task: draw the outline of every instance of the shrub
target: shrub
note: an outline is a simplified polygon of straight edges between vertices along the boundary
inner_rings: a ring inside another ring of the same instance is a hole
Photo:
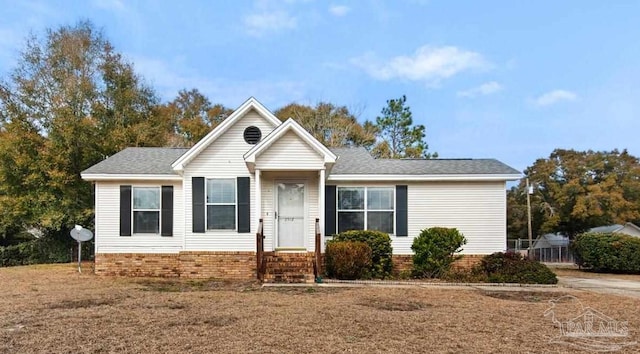
[[[556,275],[545,265],[537,261],[524,258],[521,254],[512,252],[503,253],[498,252],[484,257],[478,266],[480,271],[485,273],[489,282],[496,283],[510,283],[533,284],[556,284],[557,280]]]
[[[390,276],[393,269],[391,240],[388,234],[382,232],[370,230],[353,230],[340,233],[334,236],[333,241],[355,241],[364,242],[371,248],[372,254],[372,262],[370,270],[370,276],[376,278],[384,278]]]
[[[464,283],[484,283],[488,282],[488,278],[486,274],[478,267],[474,267],[470,269],[466,269],[458,268],[453,267],[448,271],[441,276],[441,279],[449,282]]]
[[[429,277],[427,278],[439,277],[446,273],[450,268],[452,263],[460,257],[455,254],[461,251],[461,247],[466,244],[466,240],[462,234],[455,228],[434,227],[427,229],[423,229],[418,237],[415,238],[411,247],[414,253],[413,258],[413,268],[414,276],[419,277]]]
[[[640,238],[614,233],[584,233],[577,236],[575,240],[571,243],[571,248],[574,253],[576,263],[581,267],[588,268],[598,272],[629,273],[640,273]]]
[[[78,244],[70,238],[64,238],[63,235],[49,235],[36,239],[5,247],[0,247],[0,266],[11,266],[35,264],[48,263],[62,263],[71,261],[71,256],[70,251]],[[92,259],[93,251],[93,242],[82,242],[83,251],[82,252],[83,259]]]
[[[340,279],[359,279],[367,277],[369,274],[372,262],[372,250],[366,243],[357,241],[332,241],[327,242],[325,254],[325,260],[326,272],[328,276]]]

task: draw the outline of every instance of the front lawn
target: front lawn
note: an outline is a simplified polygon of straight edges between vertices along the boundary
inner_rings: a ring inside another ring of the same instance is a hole
[[[187,352],[194,353],[217,352],[297,353],[306,352],[442,352],[447,353],[470,352],[582,352],[577,348],[548,342],[560,332],[544,314],[549,307],[548,300],[567,294],[575,295],[583,303],[619,321],[628,321],[630,340],[640,341],[640,318],[636,315],[640,302],[634,299],[560,288],[543,290],[502,289],[484,290],[473,289],[403,288],[262,288],[256,283],[98,277],[88,273],[78,274],[72,264],[0,268],[0,352],[32,353]],[[636,352],[637,347],[625,350]]]

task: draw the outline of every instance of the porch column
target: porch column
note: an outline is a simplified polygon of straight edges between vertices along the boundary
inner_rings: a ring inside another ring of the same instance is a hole
[[[325,238],[324,231],[325,195],[325,170],[323,169],[319,171],[319,199],[318,203],[319,213],[319,226],[321,237],[322,252],[324,250],[324,246],[325,242],[324,241]]]
[[[258,227],[259,219],[262,218],[261,207],[261,170],[256,168],[255,173],[255,201],[256,205],[255,207],[257,219],[256,220],[256,227]]]

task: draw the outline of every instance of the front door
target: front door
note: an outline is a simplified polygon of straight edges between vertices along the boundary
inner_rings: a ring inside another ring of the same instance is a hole
[[[277,248],[304,249],[305,225],[305,184],[293,182],[276,182],[277,197],[276,214],[278,239]]]

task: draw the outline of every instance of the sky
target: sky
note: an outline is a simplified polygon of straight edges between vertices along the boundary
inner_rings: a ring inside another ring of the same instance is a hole
[[[235,108],[252,95],[272,111],[292,102],[311,105],[323,101],[346,106],[362,120],[375,120],[388,100],[406,95],[415,123],[426,125],[428,147],[442,158],[496,158],[521,171],[557,148],[584,150],[625,150],[640,157],[640,1],[598,1],[580,0],[552,1],[483,1],[389,0],[323,1],[319,0],[197,1],[141,1],[107,0],[68,1],[0,0],[0,77],[6,78],[19,60],[19,54],[29,33],[43,35],[47,30],[89,19],[106,37],[165,102],[174,99],[179,90],[197,88],[213,102]]]

